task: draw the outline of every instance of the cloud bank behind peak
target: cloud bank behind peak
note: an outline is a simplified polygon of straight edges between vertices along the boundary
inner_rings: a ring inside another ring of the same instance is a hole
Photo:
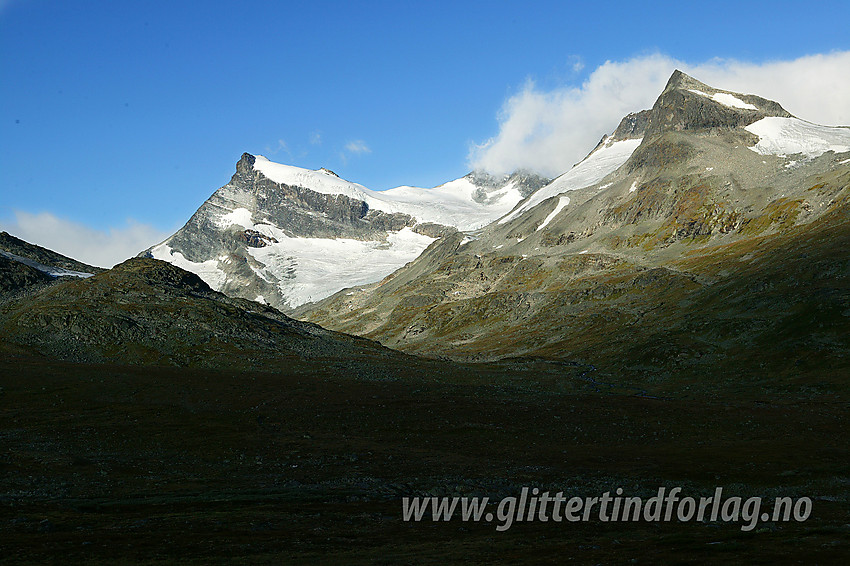
[[[754,94],[776,101],[799,118],[826,125],[846,125],[850,123],[850,50],[811,55],[791,60],[754,63],[730,59],[714,59],[700,63],[688,63],[663,54],[646,55],[622,61],[608,61],[596,68],[580,86],[567,85],[543,91],[530,81],[517,93],[506,100],[498,115],[499,131],[494,137],[470,148],[468,162],[470,169],[482,169],[495,174],[503,174],[521,168],[531,169],[547,176],[556,176],[566,171],[588,153],[605,133],[611,133],[625,114],[651,107],[674,70],[679,69],[714,88]]]

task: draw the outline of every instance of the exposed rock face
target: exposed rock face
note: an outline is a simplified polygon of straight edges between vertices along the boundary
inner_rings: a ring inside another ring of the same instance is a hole
[[[466,176],[477,188],[473,195],[475,202],[486,203],[493,199],[493,194],[510,185],[517,186],[522,197],[526,197],[547,184],[551,180],[541,176],[530,170],[520,169],[508,175],[500,176],[492,175],[484,171],[474,171]]]
[[[3,255],[0,255],[0,295],[4,295],[10,292],[19,290],[36,284],[49,282],[53,279],[44,272],[17,261],[10,259]]]
[[[247,153],[242,156],[229,183],[214,193],[176,234],[142,254],[171,262],[200,275],[215,289],[232,296],[261,301],[285,310],[307,301],[320,299],[348,285],[374,282],[416,257],[431,241],[455,230],[454,222],[486,222],[508,211],[520,199],[547,181],[527,171],[499,178],[477,173],[435,189],[398,188],[381,194],[345,181],[329,170],[310,171],[276,165]],[[434,201],[438,222],[428,220],[429,198]],[[268,177],[280,168],[286,173],[283,180]],[[440,207],[449,207],[440,215]]]
[[[773,101],[711,88],[677,71],[652,109],[625,117],[615,135],[634,138],[632,154],[615,153],[628,141],[607,135],[585,161],[532,196],[512,214],[468,239],[459,234],[437,241],[416,260],[375,285],[346,290],[315,305],[304,306],[294,314],[341,331],[363,335],[404,351],[478,361],[526,355],[584,362],[642,378],[686,373],[693,376],[721,366],[757,379],[760,369],[746,360],[746,344],[758,344],[759,363],[776,370],[793,366],[795,358],[816,350],[825,357],[813,372],[832,364],[845,368],[850,346],[842,336],[850,319],[828,316],[829,324],[802,316],[802,312],[839,312],[850,302],[843,279],[849,265],[840,251],[850,236],[850,131],[823,127],[812,133],[831,140],[819,155],[770,155],[753,146],[765,140],[748,129],[764,120],[779,120],[776,132],[789,127],[796,138],[798,122]],[[799,287],[809,269],[819,274],[814,284],[822,295],[815,301]],[[616,158],[621,165],[612,170],[607,164]],[[802,138],[803,149],[818,145]]]
[[[272,243],[276,243],[278,242],[275,238],[263,234],[255,230],[247,229],[240,234],[240,240],[244,242],[248,246],[257,248],[266,246]]]
[[[375,239],[387,229],[400,229],[415,223],[414,219],[405,215],[386,214],[380,211],[370,211],[367,203],[339,194],[324,194],[301,187],[275,183],[253,168],[255,157],[246,152],[237,163],[236,172],[229,183],[214,193],[196,212],[184,227],[168,240],[169,246],[181,252],[190,261],[201,262],[210,259],[209,251],[216,239],[221,239],[219,217],[241,207],[272,221],[291,237]]]
[[[645,134],[649,122],[650,110],[644,110],[639,112],[629,114],[622,119],[618,127],[614,132],[612,137],[616,139],[623,139],[642,138]]]
[[[742,128],[765,117],[792,117],[778,103],[753,95],[744,95],[721,90],[710,87],[677,70],[673,73],[660,97],[656,101],[648,116],[645,135],[652,136],[668,131],[697,130],[714,128],[727,129]]]

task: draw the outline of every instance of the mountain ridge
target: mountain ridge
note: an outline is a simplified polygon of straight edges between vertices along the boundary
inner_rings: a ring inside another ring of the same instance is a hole
[[[230,183],[216,191],[175,235],[140,254],[171,262],[198,274],[214,288],[231,295],[266,302],[284,310],[310,300],[318,300],[354,282],[373,283],[414,258],[435,239],[458,228],[477,227],[509,210],[515,203],[546,181],[531,172],[521,171],[500,178],[474,172],[462,178],[431,189],[403,187],[377,192],[344,180],[332,173],[277,164],[247,153],[240,158]],[[359,269],[349,264],[352,258],[358,258]]]
[[[620,178],[631,177],[628,193],[635,192],[661,169],[678,166],[697,154],[721,155],[710,144],[735,145],[734,166],[724,167],[729,175],[776,175],[775,162],[754,157],[744,149],[770,157],[799,150],[808,161],[829,150],[850,149],[844,130],[809,125],[784,110],[780,104],[755,95],[735,93],[711,87],[677,70],[673,73],[652,108],[627,115],[580,163],[550,182],[530,172],[518,171],[502,177],[477,171],[429,190],[405,186],[374,192],[326,170],[310,170],[274,163],[261,156],[242,154],[231,182],[215,192],[177,233],[142,253],[197,273],[214,288],[231,295],[267,303],[288,312],[304,304],[317,302],[349,286],[373,284],[419,256],[428,245],[458,229],[474,241],[495,231],[492,222],[507,226],[510,238],[521,241],[531,234],[521,217],[555,196],[544,215],[533,215],[534,231],[552,235],[550,223],[584,206],[585,215],[572,234],[589,234],[594,229],[586,221],[620,223],[646,211],[632,209],[648,206],[650,216],[659,217],[676,207],[689,206],[678,197],[656,195],[655,202],[633,203],[611,208]],[[728,231],[745,213],[721,202],[720,218],[698,222],[690,228],[671,226],[677,233],[703,235],[713,222]],[[796,140],[813,139],[809,147],[795,147]],[[641,202],[650,199],[645,193],[636,196]]]
[[[114,363],[137,365],[261,370],[329,363],[352,365],[395,363],[407,356],[385,348],[372,341],[327,330],[312,323],[295,320],[266,305],[224,295],[213,290],[198,276],[166,262],[148,258],[132,258],[92,277],[67,279],[24,296],[11,296],[0,302],[0,330],[5,348],[13,346],[38,357],[85,364]]]
[[[754,250],[793,238],[789,246],[806,248],[799,242],[812,241],[811,255],[820,254],[826,273],[843,273],[847,266],[833,248],[845,239],[850,173],[850,136],[819,146],[813,155],[761,152],[757,145],[766,139],[746,129],[765,120],[798,120],[758,96],[721,92],[681,74],[673,76],[649,113],[638,113],[626,122],[626,130],[643,134],[630,153],[622,152],[612,168],[601,168],[594,176],[580,176],[581,169],[620,142],[606,139],[581,163],[524,201],[510,214],[470,238],[455,234],[433,243],[419,258],[377,284],[345,290],[316,304],[299,307],[293,315],[342,331],[367,336],[391,347],[422,355],[477,362],[523,356],[576,360],[638,379],[674,375],[678,367],[661,357],[650,363],[628,343],[631,335],[611,339],[641,319],[653,320],[646,332],[658,331],[655,340],[637,341],[645,348],[683,352],[680,340],[662,329],[690,319],[708,328],[721,323],[700,297],[710,297],[746,264]],[[802,305],[793,288],[807,262],[775,253],[774,264],[758,267],[742,282],[741,305],[770,302],[764,287],[750,288],[751,280],[768,281],[768,272],[784,290],[777,304]],[[758,374],[741,353],[713,347],[686,371],[705,372],[725,355],[746,369],[749,380]],[[763,330],[764,350],[775,353],[774,368],[800,354],[800,343],[778,351],[768,338],[773,330]],[[785,324],[784,311],[751,313],[744,309],[735,316],[759,326],[758,317],[774,318],[771,329]],[[831,310],[850,301],[840,279],[828,282]],[[818,127],[813,134],[829,138],[836,128]],[[596,344],[598,354],[580,346],[584,342]],[[831,334],[841,343],[834,331],[845,324],[839,317]],[[730,334],[723,336],[724,344],[735,343]],[[655,295],[662,297],[660,306],[652,303]],[[831,358],[838,368],[841,358]],[[590,180],[582,187],[576,180]],[[654,311],[664,314],[647,318]]]
[[[52,284],[68,277],[87,277],[106,270],[83,263],[38,245],[32,244],[3,231],[0,235],[0,295],[27,293],[43,286]]]

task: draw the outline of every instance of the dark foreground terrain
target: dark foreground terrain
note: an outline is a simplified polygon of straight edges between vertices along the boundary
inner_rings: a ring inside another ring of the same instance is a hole
[[[472,367],[428,362],[398,369],[398,380],[352,380],[345,369],[295,364],[290,371],[270,373],[74,364],[40,359],[5,345],[0,368],[0,562],[114,564],[143,563],[329,564],[642,563],[841,563],[850,553],[850,459],[847,398],[837,393],[783,401],[738,389],[729,397],[670,396],[660,399],[595,388],[580,372],[564,369],[560,388],[516,386],[540,370],[534,363]],[[749,533],[727,523],[523,523],[498,533],[494,524],[403,522],[400,498],[418,495],[518,495],[523,485],[590,497],[622,487],[626,495],[650,496],[661,486],[681,486],[689,496],[708,496],[720,485],[728,495],[812,497],[814,511],[805,523],[761,523]]]

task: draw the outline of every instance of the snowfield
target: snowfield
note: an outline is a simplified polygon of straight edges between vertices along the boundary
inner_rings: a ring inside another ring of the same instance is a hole
[[[436,239],[413,232],[409,227],[388,234],[386,241],[364,241],[347,238],[319,238],[289,237],[282,229],[267,223],[253,224],[251,212],[243,207],[219,217],[219,226],[223,229],[234,224],[255,231],[278,241],[259,248],[248,247],[248,254],[262,266],[259,270],[251,266],[258,278],[277,286],[289,306],[293,308],[305,303],[321,300],[346,287],[375,283],[415,258]],[[151,249],[152,257],[171,263],[196,274],[214,290],[221,291],[227,280],[227,275],[218,265],[231,261],[225,256],[201,262],[192,262],[166,244],[161,244]],[[266,302],[261,294],[256,301]]]
[[[828,151],[839,153],[850,151],[850,128],[822,126],[796,118],[766,117],[744,128],[760,138],[757,144],[749,148],[758,154],[783,156],[797,154],[802,154],[809,158],[817,157]]]
[[[545,200],[569,191],[584,188],[595,184],[624,164],[640,144],[643,139],[629,139],[618,141],[607,141],[568,171],[531,195],[522,205],[506,216],[499,220],[499,224],[503,224],[515,218],[524,212],[533,208]]]
[[[259,248],[249,248],[250,255],[265,267],[256,273],[264,279],[278,280],[278,286],[283,296],[287,298],[290,307],[323,299],[346,287],[373,283],[382,279],[407,263],[414,260],[435,239],[413,232],[409,227],[389,234],[386,242],[357,240],[342,238],[335,239],[319,238],[289,238],[280,230],[268,224],[257,224],[254,229],[278,239],[278,243]]]
[[[220,291],[227,280],[225,272],[218,268],[218,260],[212,259],[202,262],[193,262],[189,260],[180,252],[172,250],[167,244],[164,243],[154,247],[150,251],[153,258],[171,263],[185,270],[196,274],[214,290]]]
[[[489,193],[486,204],[472,199],[477,188],[468,178],[461,178],[430,189],[417,187],[403,186],[383,191],[373,191],[361,185],[344,180],[329,172],[303,169],[271,162],[267,158],[257,155],[253,168],[275,183],[297,186],[325,194],[339,194],[366,202],[370,208],[389,213],[403,213],[414,217],[420,222],[431,222],[455,227],[462,231],[474,230],[482,227],[511,210],[522,198],[520,191],[512,183],[497,192]]]

